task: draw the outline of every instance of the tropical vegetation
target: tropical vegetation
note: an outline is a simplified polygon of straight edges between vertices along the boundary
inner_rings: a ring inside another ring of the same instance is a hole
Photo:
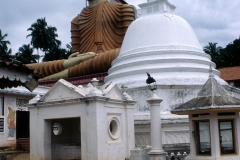
[[[237,39],[236,39],[232,42],[228,44],[225,48],[223,48],[219,46],[217,46],[217,43],[213,43],[211,42],[207,45],[204,48],[205,53],[209,54],[211,57],[213,62],[216,64],[217,68],[228,67],[236,66],[240,66],[240,38],[239,38]]]
[[[22,63],[26,64],[33,63],[37,63],[38,58],[39,60],[39,55],[33,54],[34,49],[30,46],[30,44],[27,45],[25,44],[21,46],[18,51],[15,55],[15,59],[21,62]]]
[[[7,34],[2,34],[1,28],[0,31],[0,52],[1,58],[5,58],[8,59],[13,57],[11,54],[12,51],[9,47],[8,49],[8,45],[10,45],[10,41],[4,39],[9,35]]]
[[[57,30],[57,28],[52,26],[48,26],[45,18],[39,18],[41,19],[37,19],[37,21],[31,25],[31,27],[26,30],[32,32],[26,36],[29,37],[31,37],[31,42],[30,42],[33,46],[33,48],[36,48],[38,52],[38,56],[39,54],[39,49],[46,53],[45,54],[51,50],[56,50],[54,49],[60,47],[61,43],[61,41],[55,38],[58,37]]]

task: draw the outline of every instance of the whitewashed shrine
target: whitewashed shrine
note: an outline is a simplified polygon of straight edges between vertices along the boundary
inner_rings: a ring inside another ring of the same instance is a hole
[[[177,114],[185,114],[189,115],[189,122],[190,144],[190,154],[186,158],[186,160],[240,160],[240,120],[239,114],[240,108],[240,100],[230,95],[217,81],[214,77],[210,68],[210,74],[208,79],[203,87],[198,94],[198,96],[183,104],[171,111],[172,113]]]
[[[47,160],[64,159],[105,160],[111,160],[126,159],[130,158],[130,152],[134,147],[134,130],[133,107],[135,103],[126,93],[121,91],[114,83],[109,84],[105,89],[101,90],[96,88],[97,80],[93,78],[93,86],[90,84],[85,88],[81,86],[77,87],[64,80],[60,79],[43,97],[38,96],[31,100],[28,107],[30,111],[30,159],[38,160],[42,159]]]

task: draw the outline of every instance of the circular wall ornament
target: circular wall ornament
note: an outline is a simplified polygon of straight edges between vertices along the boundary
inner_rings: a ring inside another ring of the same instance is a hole
[[[115,117],[114,117],[110,119],[108,125],[108,131],[111,138],[115,140],[119,138],[120,134],[120,127],[119,120]]]
[[[53,131],[54,135],[60,135],[62,133],[62,129],[63,129],[61,124],[59,123],[54,123],[53,126]]]

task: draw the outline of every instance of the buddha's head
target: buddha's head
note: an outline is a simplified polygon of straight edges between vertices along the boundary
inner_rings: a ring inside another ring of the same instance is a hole
[[[105,0],[86,0],[89,2],[89,6],[94,6],[104,1],[107,1]]]

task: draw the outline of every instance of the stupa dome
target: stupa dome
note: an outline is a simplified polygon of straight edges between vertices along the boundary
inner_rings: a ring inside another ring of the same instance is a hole
[[[180,17],[169,12],[164,11],[153,14],[146,14],[134,21],[129,27],[126,34],[118,57],[112,62],[112,66],[108,72],[109,75],[105,78],[105,82],[107,83],[112,81],[120,85],[125,84],[132,88],[145,86],[146,72],[149,72],[156,80],[159,85],[203,85],[208,78],[210,65],[214,68],[216,67],[214,63],[210,60],[210,56],[204,52],[193,30],[187,21]],[[219,77],[221,73],[215,69],[214,72],[219,83],[227,85],[227,83]],[[154,3],[163,4],[164,0],[158,0]]]
[[[126,34],[124,40],[119,57],[123,57],[137,52],[137,50],[145,51],[146,50],[155,50],[160,51],[165,50],[178,49],[182,50],[185,49],[192,50],[200,52],[203,52],[202,47],[201,47],[197,38],[193,30],[187,21],[180,17],[172,14],[161,13],[153,15],[141,17],[136,20],[132,23],[128,29]]]

